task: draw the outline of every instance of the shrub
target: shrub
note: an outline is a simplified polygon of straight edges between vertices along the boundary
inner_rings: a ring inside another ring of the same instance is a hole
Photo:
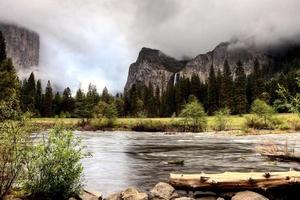
[[[261,119],[261,118],[256,115],[252,115],[254,116],[248,116],[244,119],[246,119],[245,126],[249,128],[260,129],[267,129],[271,130],[275,129],[282,124],[281,120],[275,117],[269,117],[266,121],[266,122]]]
[[[274,129],[279,125],[283,123],[277,118],[273,116],[275,112],[273,108],[265,102],[261,100],[257,99],[252,103],[251,108],[251,112],[255,115],[248,117],[246,117],[246,120],[245,125],[250,128],[261,129]]]
[[[22,119],[24,120],[18,121],[13,121],[7,120],[1,123],[0,124],[0,185],[0,199],[3,199],[17,182],[21,179],[20,175],[22,175],[24,171],[23,165],[27,160],[30,151],[32,146],[29,132],[31,132],[26,119]]]
[[[262,122],[266,124],[268,119],[275,113],[274,109],[264,101],[260,100],[261,99],[257,99],[252,103],[251,108],[251,112],[256,115],[261,119],[264,121]]]
[[[181,117],[183,118],[183,123],[186,129],[187,129],[194,132],[200,131],[204,131],[205,130],[207,125],[206,114],[203,107],[201,103],[194,99],[195,100],[193,100],[184,106],[183,110],[181,111],[180,116]]]
[[[229,116],[230,110],[228,108],[224,108],[222,109],[218,110],[220,111],[215,112],[215,119],[214,130],[218,131],[222,131],[227,129],[229,125]]]
[[[161,132],[166,131],[167,126],[158,121],[148,120],[143,120],[145,121],[141,121],[131,127],[132,130],[135,131],[139,131],[156,132]]]
[[[73,132],[64,130],[57,125],[54,129],[50,130],[46,138],[43,138],[41,142],[36,145],[31,156],[31,161],[27,166],[28,174],[27,172],[28,178],[25,183],[25,188],[31,193],[34,198],[55,199],[66,199],[74,195],[79,193],[82,187],[82,174],[83,168],[80,162],[80,160],[86,156],[80,139],[74,136]]]

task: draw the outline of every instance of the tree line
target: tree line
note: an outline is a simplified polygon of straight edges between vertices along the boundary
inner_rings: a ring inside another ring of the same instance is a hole
[[[230,66],[226,59],[222,69],[216,70],[214,66],[210,67],[208,79],[204,82],[194,73],[191,78],[183,77],[178,77],[174,85],[174,80],[170,80],[165,91],[152,85],[134,84],[128,92],[111,95],[105,86],[101,94],[97,90],[95,85],[90,84],[86,93],[80,87],[74,96],[71,92],[71,88],[67,87],[61,93],[53,90],[49,80],[44,89],[40,80],[36,80],[33,72],[26,80],[19,81],[12,63],[11,59],[7,58],[5,51],[5,41],[0,33],[0,77],[0,87],[1,91],[0,96],[0,101],[3,108],[8,107],[24,112],[31,112],[34,116],[41,117],[52,117],[56,116],[67,117],[90,118],[100,112],[107,111],[109,115],[113,114],[120,117],[130,116],[133,117],[163,117],[178,116],[183,107],[189,100],[190,96],[195,96],[202,105],[207,113],[211,115],[222,108],[228,108],[231,114],[243,114],[249,112],[252,102],[256,99],[261,99],[271,105],[277,106],[278,110],[282,112],[287,112],[288,108],[276,105],[281,105],[278,101],[281,97],[277,92],[279,85],[287,89],[292,96],[298,94],[300,89],[295,80],[299,76],[299,72],[294,68],[285,73],[278,73],[271,76],[267,73],[267,68],[261,66],[257,58],[254,62],[250,74],[246,75],[244,65],[240,60],[234,66]],[[0,110],[1,116],[5,116],[5,109]]]
[[[213,65],[210,68],[209,75],[206,81],[201,80],[195,73],[190,78],[184,77],[178,77],[174,85],[174,80],[170,80],[166,90],[161,92],[160,88],[154,88],[151,83],[147,86],[139,84],[134,84],[128,92],[124,96],[124,100],[125,106],[124,110],[126,115],[133,116],[145,116],[156,117],[158,116],[163,117],[178,116],[184,105],[188,102],[191,96],[195,96],[199,102],[203,105],[206,112],[210,115],[223,108],[228,108],[231,114],[242,114],[249,113],[251,109],[251,105],[255,99],[260,99],[271,105],[275,106],[279,111],[284,112],[288,111],[287,107],[282,107],[279,101],[281,98],[277,91],[280,85],[286,88],[290,92],[292,96],[300,92],[300,89],[295,81],[297,77],[300,77],[300,73],[295,68],[287,73],[280,73],[271,75],[267,73],[267,67],[261,66],[257,58],[255,59],[251,71],[247,76],[242,62],[238,61],[235,66],[230,66],[227,60],[224,61],[223,69],[216,70]]]

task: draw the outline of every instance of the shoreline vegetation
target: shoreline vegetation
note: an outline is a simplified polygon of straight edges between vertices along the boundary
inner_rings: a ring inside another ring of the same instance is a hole
[[[78,118],[31,118],[31,122],[40,130],[46,130],[51,128],[57,124],[61,124],[65,127],[75,130],[86,131],[124,131],[147,132],[193,132],[182,123],[183,118],[117,118],[110,122],[107,118],[99,119],[96,118],[85,120]],[[216,127],[218,120],[216,116],[206,116],[207,126],[203,131],[193,131],[196,132],[223,132],[235,134],[261,134],[284,133],[291,133],[300,131],[300,118],[295,114],[286,113],[284,114],[277,114],[276,117],[280,123],[277,127],[271,128],[261,128],[263,129],[248,128],[246,124],[248,118],[255,116],[252,114],[247,114],[242,116],[236,115],[231,115],[226,118],[226,127],[222,130],[218,130]]]

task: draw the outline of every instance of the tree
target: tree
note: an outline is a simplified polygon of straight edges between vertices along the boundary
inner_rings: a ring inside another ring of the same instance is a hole
[[[184,106],[184,107],[180,114],[180,117],[184,118],[184,121],[185,125],[191,127],[194,132],[198,131],[202,131],[205,130],[207,124],[206,115],[206,114],[203,107],[201,103],[200,103],[194,98],[190,98],[193,99],[193,100]]]
[[[235,87],[234,93],[235,95],[234,99],[235,103],[235,113],[237,114],[241,114],[246,113],[247,109],[247,105],[246,90],[246,77],[242,62],[238,60],[237,65],[237,66],[235,74],[236,78],[234,83]]]
[[[95,108],[94,109],[94,114],[96,118],[106,118],[112,121],[116,118],[117,118],[118,114],[115,104],[113,102],[111,103],[107,103],[103,101],[99,101],[99,102]]]
[[[252,103],[251,108],[251,112],[256,115],[261,119],[262,119],[264,124],[267,124],[267,121],[274,113],[275,112],[273,108],[265,102],[259,99],[257,99]]]
[[[213,65],[210,68],[210,70],[208,80],[208,111],[210,115],[218,109],[218,87],[215,73]]]
[[[223,75],[221,85],[220,96],[221,101],[220,102],[222,108],[226,107],[232,111],[234,110],[233,107],[233,80],[231,71],[227,60],[224,61]]]
[[[63,112],[68,113],[68,115],[72,114],[74,109],[74,105],[75,103],[73,98],[72,95],[71,91],[69,87],[68,87],[64,89],[62,97],[61,107]]]
[[[298,114],[299,118],[300,116],[300,92],[297,92],[294,96],[291,94],[289,90],[288,90],[284,87],[280,85],[278,85],[279,89],[278,88],[277,92],[281,99],[279,99],[279,104],[281,104],[281,106],[285,106],[291,112]],[[295,81],[297,83],[299,91],[300,91],[300,77],[297,77]]]
[[[86,101],[87,105],[86,108],[89,113],[92,113],[95,106],[96,106],[100,99],[100,97],[97,91],[97,89],[95,85],[89,84],[88,89],[86,96]]]
[[[20,87],[16,72],[12,64],[12,63],[11,59],[6,59],[1,62],[0,65],[0,105],[1,103],[0,110],[1,108],[0,113],[2,114],[6,114],[6,117],[12,118],[17,117],[19,116],[16,114],[20,112],[20,100],[19,102]],[[3,119],[4,115],[0,117]],[[12,115],[11,116],[12,113],[16,113]]]
[[[1,31],[0,32],[0,63],[6,59],[7,58],[6,55],[6,47],[5,40]]]
[[[47,85],[45,91],[45,93],[43,105],[43,116],[48,117],[52,116],[53,112],[52,108],[53,102],[53,93],[50,81],[48,79]]]
[[[107,87],[104,87],[103,92],[102,90],[101,100],[107,103],[110,103],[113,99],[111,95],[109,93]]]
[[[29,77],[27,81],[26,80],[22,83],[24,84],[22,88],[22,99],[23,111],[28,111],[32,113],[34,113],[36,112],[35,108],[35,104],[36,88],[36,84],[35,80],[34,73],[32,72]]]
[[[28,162],[28,156],[30,153],[32,142],[31,133],[28,128],[29,128],[28,124],[26,120],[22,120],[18,121],[14,120],[7,120],[0,123],[0,158],[0,199],[6,199],[5,196],[11,191],[12,187],[16,185],[16,184],[20,184],[20,176],[25,173],[24,167],[24,163]]]
[[[42,87],[41,80],[38,80],[36,86],[35,104],[35,108],[38,112],[39,116],[42,112]]]
[[[87,106],[87,102],[86,97],[83,91],[79,88],[76,93],[75,100],[75,107],[74,111],[75,117],[84,118],[88,118],[92,117],[90,112],[88,112]]]
[[[56,92],[56,93],[53,100],[52,104],[53,106],[52,105],[53,109],[53,113],[55,116],[59,116],[61,114],[62,110],[62,98],[59,92]]]
[[[26,167],[28,180],[25,183],[25,189],[31,193],[34,199],[68,199],[72,196],[79,194],[82,188],[82,177],[83,167],[81,163],[81,159],[86,157],[87,155],[82,144],[82,141],[74,135],[71,131],[67,131],[57,125],[54,129],[50,130],[47,135],[47,139],[44,139],[34,147],[31,159],[30,157],[31,162]]]
[[[251,93],[252,99],[251,97],[251,102],[258,98],[261,98],[261,96],[264,90],[264,83],[262,71],[260,67],[260,65],[258,59],[256,58],[254,62],[253,72],[252,78],[253,76],[252,83]]]
[[[229,119],[227,118],[229,118],[230,110],[227,108],[223,108],[215,112],[215,122],[214,129],[217,131],[223,131],[227,129],[229,123]]]

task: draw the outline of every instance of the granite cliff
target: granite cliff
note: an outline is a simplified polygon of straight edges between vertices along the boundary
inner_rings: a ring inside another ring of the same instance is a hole
[[[38,66],[39,62],[39,54],[40,46],[39,35],[32,31],[22,27],[15,25],[3,23],[0,22],[0,30],[2,33],[5,40],[6,46],[6,51],[7,57],[12,58],[13,63],[17,71],[19,71],[22,69],[27,69],[33,66]]]
[[[163,91],[165,90],[169,82],[176,82],[177,77],[186,77],[190,78],[193,74],[197,74],[204,83],[207,80],[210,68],[213,64],[216,72],[223,69],[224,61],[227,59],[233,71],[236,66],[237,61],[241,60],[245,69],[246,74],[249,74],[253,68],[253,64],[256,58],[259,60],[261,66],[267,67],[270,71],[270,73],[274,73],[276,71],[276,67],[281,66],[283,62],[288,59],[291,60],[295,58],[299,59],[300,57],[299,45],[289,43],[285,43],[285,45],[280,45],[264,47],[258,47],[252,42],[232,41],[234,42],[227,42],[221,43],[212,50],[204,54],[201,54],[190,60],[186,61],[179,61],[174,58],[167,56],[158,50],[143,48],[140,52],[137,61],[130,65],[127,82],[125,88],[125,92],[129,90],[133,84],[139,83],[148,86],[150,82],[155,88],[158,87]]]

